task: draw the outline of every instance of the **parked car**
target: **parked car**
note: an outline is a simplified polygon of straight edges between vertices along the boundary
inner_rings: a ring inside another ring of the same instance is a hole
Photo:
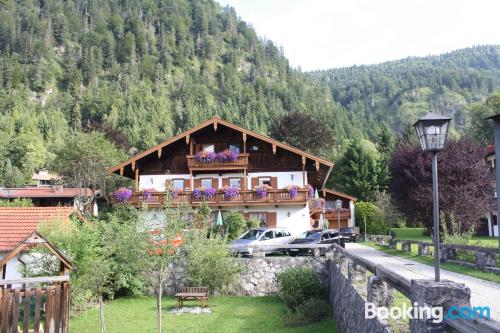
[[[350,242],[355,243],[356,241],[356,235],[355,231],[353,227],[348,227],[344,228],[340,228],[340,232],[342,237],[343,237],[346,242]]]
[[[295,240],[290,243],[290,245],[297,244],[301,244],[305,245],[310,244],[333,244],[338,242],[343,247],[345,247],[344,237],[340,236],[338,231],[334,229],[328,229],[326,230],[310,230],[303,233],[298,236]],[[290,248],[286,251],[290,256],[305,255],[312,255],[316,257],[323,255],[327,252],[325,248]]]
[[[293,238],[289,231],[284,228],[272,228],[263,227],[259,228],[255,228],[247,231],[236,240],[230,244],[230,252],[243,256],[253,256],[254,250],[254,245],[263,245],[266,246],[259,250],[259,252],[270,253],[278,252],[283,250],[280,246],[291,242]]]

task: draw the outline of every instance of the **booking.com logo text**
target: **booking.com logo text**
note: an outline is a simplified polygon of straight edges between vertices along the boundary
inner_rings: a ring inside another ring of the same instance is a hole
[[[490,319],[490,307],[486,306],[477,306],[473,307],[467,306],[451,306],[446,312],[443,307],[439,307],[420,306],[417,302],[413,303],[413,306],[408,307],[404,302],[401,307],[395,306],[390,308],[386,307],[377,307],[373,302],[367,302],[365,305],[365,319],[372,319],[376,317],[383,320],[392,319],[419,319],[432,320],[433,323],[440,323],[444,320],[465,319]]]

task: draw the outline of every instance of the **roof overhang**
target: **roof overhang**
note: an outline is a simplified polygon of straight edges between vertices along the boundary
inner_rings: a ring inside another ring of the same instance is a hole
[[[179,140],[184,139],[188,141],[188,137],[192,134],[208,126],[214,126],[215,130],[219,124],[246,134],[247,135],[271,144],[311,160],[328,167],[329,169],[327,173],[329,175],[334,166],[333,162],[324,159],[313,155],[300,149],[291,146],[261,134],[249,130],[221,119],[219,116],[214,116],[208,120],[184,132],[172,137],[157,145],[132,157],[124,162],[112,167],[107,170],[108,173],[118,173],[123,174],[123,169],[129,165],[131,165],[142,158],[159,151],[164,147],[169,145]]]

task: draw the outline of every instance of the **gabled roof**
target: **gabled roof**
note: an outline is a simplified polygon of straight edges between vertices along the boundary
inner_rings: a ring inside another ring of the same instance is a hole
[[[191,134],[211,125],[216,126],[219,124],[243,133],[249,136],[253,137],[294,153],[327,166],[331,169],[334,165],[334,163],[313,155],[302,150],[288,145],[276,140],[249,130],[234,124],[221,119],[219,116],[214,116],[208,120],[184,132],[172,137],[153,147],[132,157],[126,161],[108,169],[107,172],[112,173],[116,172],[128,165],[150,154],[151,154],[168,145],[184,138]]]
[[[0,207],[0,252],[8,252],[12,250],[28,236],[37,230],[39,224],[43,222],[60,221],[64,223],[68,223],[71,215],[76,214],[80,219],[84,218],[72,207]]]
[[[342,192],[337,191],[333,189],[329,189],[325,188],[321,191],[323,192],[323,196],[327,196],[324,194],[328,193],[339,197],[345,198],[352,201],[356,202],[358,199],[355,197]]]
[[[31,232],[25,239],[18,243],[17,245],[10,253],[0,260],[0,272],[1,272],[5,264],[9,261],[15,257],[20,253],[25,250],[39,245],[42,245],[48,249],[51,253],[57,257],[60,262],[61,262],[65,269],[74,271],[75,267],[69,259],[63,254],[59,251],[39,233],[36,231]]]
[[[91,196],[93,191],[88,188],[64,188],[42,187],[28,187],[24,188],[0,188],[0,198],[12,199],[19,198],[72,198],[84,196]]]

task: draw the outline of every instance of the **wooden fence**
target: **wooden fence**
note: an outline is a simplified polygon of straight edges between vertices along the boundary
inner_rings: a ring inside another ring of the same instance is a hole
[[[68,333],[69,309],[69,276],[59,276],[61,277],[31,278],[12,280],[0,280],[0,333]]]

